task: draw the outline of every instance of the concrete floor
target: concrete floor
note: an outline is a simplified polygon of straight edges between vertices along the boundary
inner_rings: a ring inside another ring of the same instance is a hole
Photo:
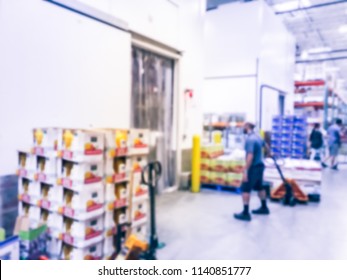
[[[320,204],[298,205],[294,208],[284,207],[276,203],[269,203],[271,215],[266,217],[253,216],[252,222],[248,223],[234,220],[233,213],[239,212],[242,206],[240,195],[210,190],[203,190],[199,195],[181,191],[160,196],[157,203],[157,224],[160,241],[165,242],[166,247],[158,251],[158,259],[198,260],[203,259],[255,259],[347,259],[347,170],[333,171],[327,169],[324,173],[322,193],[322,200]],[[253,197],[251,204],[251,209],[258,207],[259,203],[257,197]]]

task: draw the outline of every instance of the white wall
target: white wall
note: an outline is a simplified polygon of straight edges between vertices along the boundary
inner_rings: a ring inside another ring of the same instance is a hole
[[[180,2],[200,2],[195,0],[182,1],[174,0],[96,0],[79,0],[79,1],[99,9],[107,13],[109,13],[127,22],[131,30],[153,39],[174,47],[178,47],[179,37]]]
[[[259,89],[262,84],[267,84],[290,93],[287,98],[287,110],[293,106],[292,94],[293,90],[295,44],[294,40],[279,17],[275,16],[273,11],[261,0],[248,3],[233,3],[222,5],[217,9],[207,12],[205,34],[205,50],[206,68],[205,75],[204,112],[238,112],[243,111],[249,121],[258,122],[260,111]],[[267,126],[268,120],[273,113],[278,112],[278,94],[268,90],[264,90],[263,109],[263,117]],[[217,102],[222,99],[224,103],[219,105],[222,110],[218,109]]]
[[[259,64],[258,69],[258,77],[259,87],[264,84],[271,86],[287,93],[285,97],[285,113],[293,113],[294,91],[295,54],[295,39],[288,31],[280,17],[276,16],[271,8],[265,2],[261,2],[260,8],[262,20],[262,26],[259,56],[258,59]],[[271,130],[271,124],[272,116],[279,113],[279,96],[276,91],[269,89],[263,90],[262,127],[265,130]],[[258,117],[260,112],[256,113]]]
[[[0,175],[14,173],[16,161],[16,149],[24,147],[29,148],[32,140],[31,129],[35,127],[46,126],[77,127],[129,127],[130,105],[130,35],[126,33],[99,23],[40,0],[2,0],[0,8],[0,98],[1,102],[0,117]]]
[[[41,126],[86,127],[93,126],[128,127],[130,122],[131,66],[131,39],[129,34],[79,15],[41,0],[0,0],[0,96],[1,100],[0,121],[0,175],[14,172],[16,161],[16,148],[29,147],[31,140],[31,128]],[[182,1],[172,0],[80,0],[85,3],[121,19],[128,23],[131,30],[178,49],[183,53],[180,63],[180,85],[179,98],[182,102],[184,89],[193,88],[195,95],[194,103],[186,116],[180,103],[180,115],[181,133],[186,135],[185,146],[189,147],[193,133],[200,133],[202,128],[201,101],[203,86],[203,51],[202,47],[205,6],[205,0],[186,0]],[[191,120],[187,126],[183,120],[188,116]]]

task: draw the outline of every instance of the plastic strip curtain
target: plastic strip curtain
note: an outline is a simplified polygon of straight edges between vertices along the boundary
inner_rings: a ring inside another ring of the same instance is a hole
[[[176,152],[174,146],[174,135],[173,122],[174,104],[173,89],[174,61],[168,58],[163,57],[145,50],[133,46],[132,55],[132,118],[132,128],[150,129],[151,133],[151,148],[149,158],[150,161],[157,160],[162,163],[163,171],[163,176],[159,183],[158,190],[159,194],[166,188],[176,185]]]

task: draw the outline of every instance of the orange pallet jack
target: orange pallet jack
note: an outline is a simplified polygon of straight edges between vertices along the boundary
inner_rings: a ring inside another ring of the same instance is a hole
[[[292,179],[287,179],[285,178],[279,165],[277,162],[275,157],[272,157],[273,160],[275,164],[277,171],[278,171],[282,181],[282,184],[276,188],[271,192],[271,199],[275,200],[279,200],[282,201],[283,205],[290,206],[295,206],[297,202],[305,203],[309,201],[309,199],[307,195],[302,191],[296,181]]]

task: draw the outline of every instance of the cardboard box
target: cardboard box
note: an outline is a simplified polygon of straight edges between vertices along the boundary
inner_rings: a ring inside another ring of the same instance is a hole
[[[55,157],[57,156],[57,152],[59,149],[58,144],[58,140],[62,133],[62,129],[56,128],[37,128],[33,130],[33,138],[34,142],[33,144],[32,153],[40,156],[51,157]]]
[[[98,260],[102,259],[103,249],[103,245],[102,241],[98,242],[98,243],[88,246],[84,248],[78,248],[71,246],[67,244],[63,244],[61,259],[66,260]]]
[[[79,162],[102,162],[103,158],[104,146],[105,142],[103,133],[99,131],[76,129],[63,129],[60,136],[58,140],[58,146],[62,149],[58,151],[58,157],[68,160]]]
[[[106,211],[109,211],[117,208],[121,208],[127,206],[128,204],[129,189],[127,181],[123,183],[115,184],[106,184],[105,189],[105,191]]]
[[[205,158],[201,158],[200,170],[202,171],[206,171],[210,170],[210,159]]]
[[[141,173],[134,173],[132,177],[131,184],[131,194],[133,198],[144,198],[144,199],[148,198],[148,194],[149,192],[148,188],[150,188],[146,185],[142,184],[141,175]]]
[[[89,163],[91,162],[80,163],[63,160],[58,160],[58,168],[59,172],[58,175],[57,184],[73,190],[79,191],[83,189],[85,185],[94,184],[102,182],[103,176],[103,163]]]
[[[133,203],[131,208],[131,220],[133,224],[134,225],[138,224],[143,221],[147,221],[148,215],[148,201],[146,200],[147,201],[136,202],[138,203]]]
[[[211,182],[210,177],[211,177],[210,174],[212,172],[208,171],[201,171],[200,174],[200,179],[201,183],[203,183],[207,184]]]
[[[148,164],[148,160],[147,156],[132,156],[130,159],[130,172],[135,173],[141,173],[144,167]]]
[[[19,177],[18,180],[18,200],[21,201],[31,204],[36,205],[39,199],[41,194],[40,187],[40,183],[30,180],[26,178]]]
[[[76,245],[79,241],[90,240],[97,237],[101,236],[103,234],[104,224],[103,216],[99,216],[85,221],[79,221],[68,218],[64,218],[64,222],[63,231],[59,236],[60,240],[62,240],[66,243],[72,245]]]
[[[201,147],[201,158],[211,158],[209,159],[215,158],[224,154],[224,149],[223,145],[217,144],[209,144]]]
[[[58,166],[57,159],[55,158],[50,158],[41,156],[37,156],[37,164],[36,171],[34,177],[36,181],[42,182],[50,184],[55,184],[57,179]]]
[[[226,179],[226,177],[227,173],[221,172],[212,172],[210,173],[211,175],[211,183],[221,185],[225,185]]]
[[[105,138],[105,146],[106,156],[109,160],[115,157],[122,157],[127,156],[129,152],[129,148],[130,134],[129,130],[121,129],[103,129],[102,131],[104,132]]]
[[[34,179],[34,175],[36,172],[36,168],[37,160],[36,155],[32,155],[30,152],[24,151],[18,151],[18,165],[17,169],[16,174],[20,177],[26,178],[32,180]]]
[[[129,138],[129,149],[130,147],[129,153],[132,155],[147,155],[149,152],[150,135],[150,131],[146,129],[130,129]]]
[[[59,207],[61,207],[64,203],[64,190],[62,186],[53,185],[49,185],[44,183],[40,183],[41,191],[41,195],[37,205],[42,208],[45,209],[53,211],[58,211]]]
[[[94,184],[84,188],[82,192],[75,192],[71,190],[64,189],[64,201],[63,206],[58,209],[59,213],[72,218],[83,220],[94,217],[104,212],[104,202],[105,204],[104,188],[102,183]]]
[[[131,167],[131,161],[129,158],[123,157],[118,158],[116,157],[117,158],[107,159],[105,161],[105,167],[106,183],[112,183],[123,182],[128,180],[129,174]]]
[[[238,159],[234,159],[230,161],[230,166],[229,171],[236,173],[242,173],[244,170],[246,166],[246,164],[245,160],[240,160],[242,159],[236,160]]]
[[[120,225],[128,222],[129,218],[129,211],[127,207],[123,207],[123,208],[116,209],[111,211],[107,211],[105,212],[104,227],[106,230],[105,234],[107,235],[105,236],[111,236],[117,233],[117,225]]]
[[[240,187],[242,182],[243,176],[243,174],[241,173],[234,173],[230,172],[226,174],[226,185],[229,186],[236,187]]]
[[[147,223],[143,223],[145,224],[138,225],[131,228],[131,234],[133,234],[139,238],[141,240],[145,240],[149,239],[146,237],[148,236],[147,231]]]
[[[45,209],[41,209],[41,214],[40,223],[43,224],[47,225],[48,231],[50,235],[58,238],[60,233],[62,233],[64,229],[64,217],[61,215],[55,212],[49,211]]]

